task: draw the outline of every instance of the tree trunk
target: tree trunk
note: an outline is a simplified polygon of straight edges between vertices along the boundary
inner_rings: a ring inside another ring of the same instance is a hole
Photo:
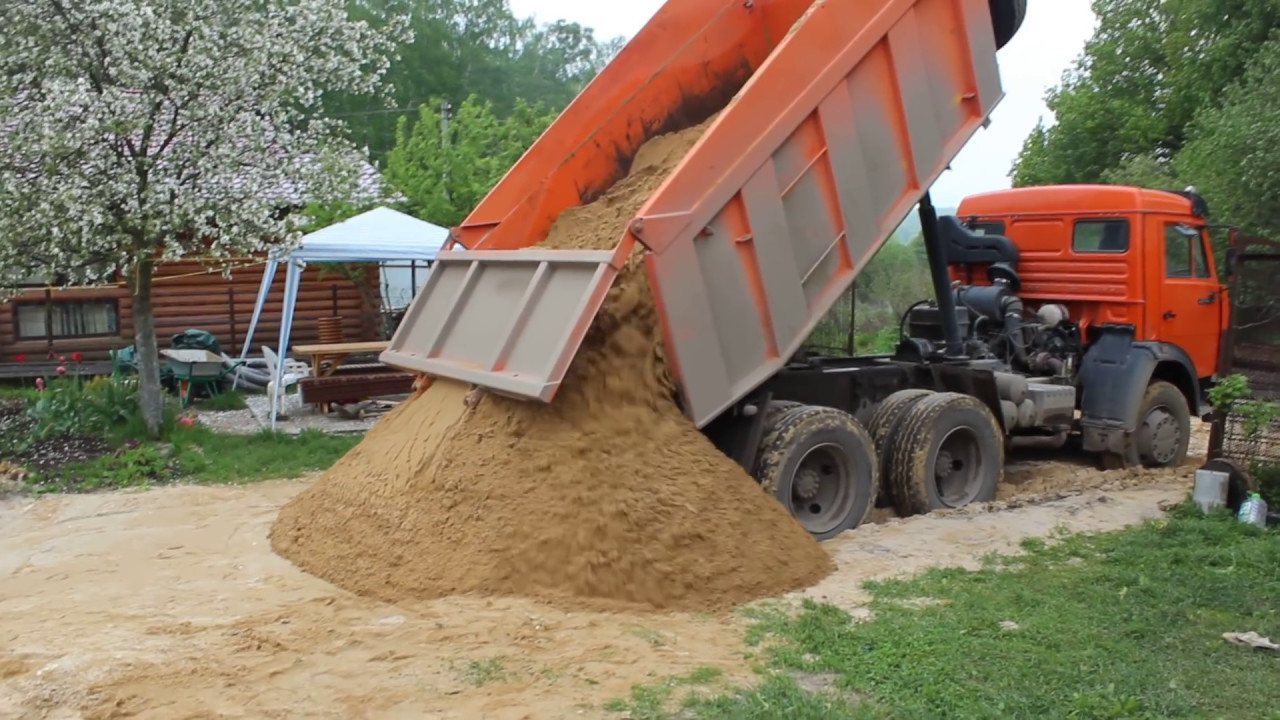
[[[135,265],[132,287],[133,316],[136,357],[139,375],[140,407],[149,437],[159,437],[163,421],[164,400],[160,377],[160,369],[152,301],[153,262],[144,259]]]

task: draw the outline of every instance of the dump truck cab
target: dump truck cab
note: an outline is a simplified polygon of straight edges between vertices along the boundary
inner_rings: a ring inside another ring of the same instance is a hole
[[[1019,251],[1020,296],[1030,304],[1055,303],[1065,306],[1086,337],[1105,324],[1132,324],[1135,340],[1167,343],[1188,355],[1193,376],[1202,385],[1215,379],[1219,371],[1220,347],[1229,316],[1229,301],[1217,270],[1203,200],[1192,192],[1179,193],[1122,186],[1092,185],[1062,185],[994,191],[965,198],[955,213],[968,228],[981,234],[1007,237]],[[984,283],[986,266],[974,264],[950,266],[952,281],[968,284]]]

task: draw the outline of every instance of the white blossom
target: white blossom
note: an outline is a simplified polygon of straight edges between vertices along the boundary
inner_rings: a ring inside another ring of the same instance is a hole
[[[169,260],[192,255],[224,259],[299,241],[296,207],[307,202],[359,202],[380,191],[376,175],[362,152],[341,138],[340,126],[319,114],[322,95],[334,92],[376,93],[398,43],[410,37],[403,17],[380,30],[348,17],[344,0],[26,0],[4,3],[0,41],[0,282],[36,273],[63,272],[72,282],[88,281],[114,268],[128,272],[138,258]]]

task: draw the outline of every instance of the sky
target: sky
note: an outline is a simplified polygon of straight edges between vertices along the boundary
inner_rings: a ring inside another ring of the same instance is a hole
[[[1024,141],[1041,117],[1053,121],[1043,101],[1046,90],[1058,83],[1063,73],[1082,51],[1085,41],[1091,36],[1096,22],[1088,0],[1030,0],[1026,21],[1018,35],[997,55],[1006,96],[992,114],[990,126],[973,137],[933,188],[934,203],[942,207],[954,207],[965,195],[1010,187],[1008,173]],[[662,0],[632,0],[623,3],[594,0],[508,0],[516,15],[533,16],[544,23],[563,18],[595,29],[597,37],[633,36],[662,4]]]

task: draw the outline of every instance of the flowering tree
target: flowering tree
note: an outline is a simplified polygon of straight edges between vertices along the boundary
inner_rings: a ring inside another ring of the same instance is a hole
[[[83,283],[122,272],[131,292],[143,415],[152,434],[159,430],[163,410],[152,305],[152,276],[156,262],[199,256],[214,264],[273,246],[290,246],[300,239],[298,209],[309,202],[344,202],[370,191],[371,169],[354,147],[341,140],[340,127],[318,115],[323,92],[376,93],[398,43],[409,39],[406,22],[368,23],[349,19],[344,0],[28,0],[4,5],[0,57],[0,285],[37,274],[57,275],[61,282]]]

